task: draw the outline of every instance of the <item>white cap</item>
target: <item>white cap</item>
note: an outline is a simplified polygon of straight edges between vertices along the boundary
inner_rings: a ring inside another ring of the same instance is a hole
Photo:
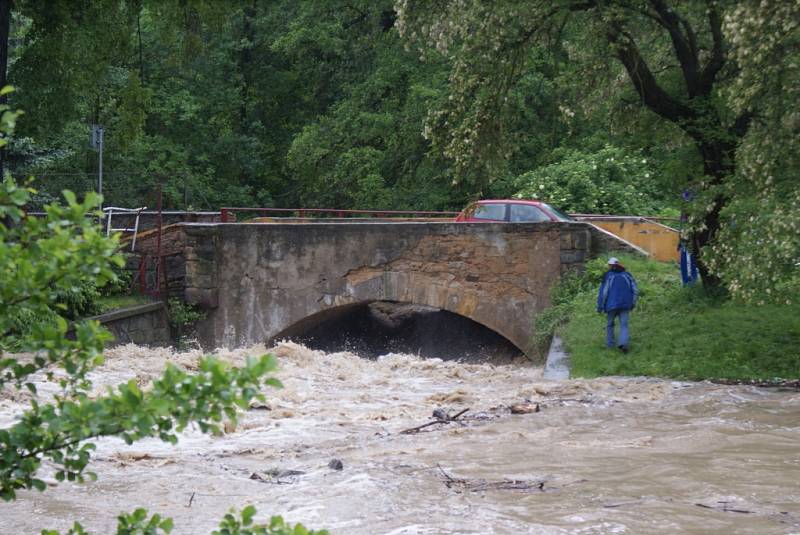
[[[611,257],[608,261],[608,265],[616,265],[620,263],[618,259],[615,257]]]

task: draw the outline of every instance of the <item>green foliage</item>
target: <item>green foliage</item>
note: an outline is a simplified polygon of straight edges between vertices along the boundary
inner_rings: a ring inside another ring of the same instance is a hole
[[[281,516],[273,516],[268,524],[257,524],[253,521],[257,510],[252,506],[246,506],[238,516],[235,509],[225,515],[219,526],[218,530],[213,530],[212,535],[329,535],[326,530],[315,531],[306,529],[301,523],[293,525],[286,523]],[[155,514],[150,517],[145,509],[138,508],[132,513],[124,513],[118,516],[117,535],[149,535],[170,534],[173,528],[173,523],[171,519]],[[63,535],[89,535],[78,522],[68,531]],[[52,530],[43,530],[41,535],[60,535],[58,531]]]
[[[223,520],[220,524],[220,529],[212,532],[212,535],[328,535],[327,530],[310,531],[300,524],[297,524],[293,526],[285,522],[282,517],[278,516],[271,517],[269,524],[257,524],[253,521],[257,510],[252,506],[247,506],[242,511],[240,516],[237,516],[235,511],[226,514]]]
[[[205,317],[205,313],[196,309],[195,307],[185,304],[180,299],[173,298],[168,301],[169,319],[170,324],[176,327],[184,327],[189,326],[204,318]]]
[[[118,517],[117,535],[151,535],[168,534],[172,531],[173,525],[173,521],[168,518],[163,518],[159,515],[155,514],[150,517],[145,509],[139,508],[131,513],[122,513]],[[81,524],[76,522],[64,535],[91,535],[86,532]],[[53,530],[42,530],[41,535],[60,535],[59,531]]]
[[[612,146],[607,146],[597,152],[563,151],[557,162],[520,175],[514,182],[518,189],[515,196],[519,198],[540,199],[554,204],[564,211],[576,213],[591,213],[633,215],[652,215],[658,213],[665,206],[657,187],[658,181],[653,159]]]
[[[65,192],[66,205],[47,205],[45,218],[24,217],[24,208],[33,190],[19,186],[8,177],[0,190],[0,219],[8,223],[0,226],[0,306],[4,312],[0,316],[0,351],[8,348],[9,343],[18,346],[25,332],[42,332],[56,327],[42,323],[55,315],[73,319],[92,309],[97,284],[103,284],[114,277],[111,266],[121,262],[115,255],[116,242],[107,239],[89,216],[100,201],[96,194],[89,193],[81,204],[71,192]],[[26,319],[34,319],[34,324],[20,325]],[[0,374],[7,369],[0,363]]]
[[[795,1],[737,2],[674,1],[654,2],[605,2],[508,0],[501,2],[439,2],[431,0],[397,0],[398,26],[404,37],[426,57],[446,57],[449,61],[449,95],[429,115],[428,125],[434,146],[452,159],[456,179],[474,182],[477,189],[502,175],[496,170],[510,167],[520,136],[513,132],[515,93],[526,78],[543,74],[561,90],[541,108],[550,111],[538,121],[542,130],[555,133],[552,146],[579,150],[572,158],[551,152],[553,164],[520,169],[522,195],[531,196],[546,191],[550,202],[589,211],[654,212],[667,207],[661,203],[682,190],[693,190],[696,200],[681,207],[690,216],[684,230],[696,253],[704,284],[717,287],[724,280],[734,293],[752,302],[774,300],[788,287],[797,288],[800,252],[797,173],[800,168],[796,114],[786,113],[800,104],[798,54],[800,39],[800,11]],[[651,170],[632,165],[621,182],[586,156],[597,144],[643,149]],[[766,260],[769,274],[757,273],[760,258]],[[641,180],[656,171],[663,177],[656,181]],[[552,109],[558,108],[562,120],[553,120]],[[547,95],[545,82],[536,96]]]
[[[759,115],[737,151],[738,166],[735,178],[723,192],[732,199],[721,215],[723,221],[719,242],[709,250],[710,262],[735,296],[756,303],[789,303],[800,293],[800,191],[797,178],[800,167],[800,139],[797,114],[785,111],[800,107],[800,12],[796,3],[771,0],[756,4],[740,3],[726,20],[726,29],[736,46],[732,52],[741,68],[727,95],[737,111]]]
[[[524,0],[445,2],[430,0],[332,0],[324,2],[100,0],[94,3],[14,1],[9,77],[23,89],[10,100],[33,112],[23,137],[8,147],[6,164],[16,176],[37,175],[37,207],[58,198],[63,188],[81,192],[96,188],[97,154],[87,146],[89,123],[106,125],[105,204],[154,207],[156,187],[163,186],[165,208],[217,208],[221,205],[404,209],[459,209],[476,197],[538,196],[564,208],[595,212],[691,214],[684,231],[701,252],[705,279],[721,278],[735,295],[753,302],[773,301],[797,286],[800,251],[797,126],[798,90],[799,11],[794,2],[619,1],[603,2]],[[679,195],[691,188],[697,200],[681,204]],[[751,266],[767,263],[769,276],[756,275]]]
[[[23,488],[44,489],[44,483],[34,476],[45,458],[56,466],[55,478],[59,481],[83,481],[94,445],[86,440],[102,436],[118,436],[129,444],[146,437],[157,437],[166,442],[176,444],[180,432],[190,423],[197,424],[202,432],[221,433],[220,423],[226,418],[236,422],[236,408],[246,409],[252,398],[260,399],[259,385],[281,386],[274,378],[261,381],[261,377],[276,368],[272,357],[265,356],[258,359],[249,359],[243,368],[231,368],[222,362],[210,357],[200,361],[198,373],[190,375],[170,365],[146,393],[132,380],[96,399],[88,398],[83,388],[71,396],[58,396],[55,404],[35,406],[21,416],[19,423],[0,431],[0,450],[4,454],[0,463],[0,496],[7,500],[14,499],[16,490]]]
[[[355,79],[342,88],[341,98],[296,135],[286,156],[287,164],[300,185],[299,201],[302,205],[335,207],[435,209],[464,203],[449,187],[449,177],[445,162],[428,152],[428,144],[421,133],[430,103],[442,98],[444,81],[436,74],[442,70],[442,64],[420,65],[415,56],[405,51],[394,31],[386,32],[377,21],[390,6],[389,2],[364,4],[364,22],[356,28],[332,23],[326,18],[305,20],[304,39],[292,42],[312,53],[332,40],[335,44],[336,61],[349,66],[346,72]],[[359,37],[359,48],[344,45],[356,30]],[[277,42],[284,51],[288,35]],[[316,35],[316,41],[310,41],[308,34]],[[345,10],[342,16],[351,17]]]
[[[92,280],[85,280],[59,293],[56,298],[54,305],[57,313],[61,316],[71,320],[75,320],[100,313],[100,309],[97,302],[101,294],[96,285]],[[113,278],[108,283],[113,284]]]
[[[568,323],[562,328],[561,333],[571,358],[572,375],[576,377],[591,377],[607,375],[639,375],[685,379],[772,380],[777,378],[796,379],[800,374],[800,304],[785,305],[748,306],[701,287],[683,287],[680,282],[678,267],[672,263],[663,263],[627,256],[621,260],[636,279],[641,292],[636,309],[630,316],[631,350],[626,355],[604,348],[606,316],[595,313],[596,294],[601,269],[591,275],[593,290],[576,294],[572,302]]]
[[[46,205],[44,218],[25,217],[24,209],[32,192],[7,177],[0,188],[0,391],[26,389],[30,395],[30,405],[10,426],[0,429],[0,497],[7,501],[14,500],[19,489],[45,491],[47,486],[37,475],[44,462],[53,468],[55,480],[80,482],[97,477],[88,469],[95,446],[91,439],[115,435],[129,444],[146,437],[156,437],[173,444],[188,424],[196,424],[202,432],[220,433],[223,420],[236,420],[238,410],[246,409],[252,400],[262,398],[261,389],[266,386],[280,387],[278,380],[265,377],[276,368],[273,357],[249,358],[240,369],[211,357],[200,360],[198,372],[191,375],[171,365],[144,392],[133,379],[99,396],[90,396],[91,384],[87,374],[102,362],[103,342],[110,337],[94,321],[76,324],[73,341],[67,338],[67,321],[59,315],[49,322],[35,321],[24,338],[11,335],[23,318],[40,318],[66,305],[56,303],[61,295],[74,295],[85,281],[95,281],[98,287],[115,277],[112,267],[123,263],[116,254],[117,242],[104,236],[92,217],[100,197],[89,193],[81,204],[70,191],[64,191],[65,205]],[[139,509],[118,517],[118,534],[170,533],[172,521]],[[57,380],[60,388],[49,403],[40,397],[31,376],[40,372],[50,380]],[[20,341],[30,354],[21,356],[5,352]],[[87,533],[78,522],[67,532],[76,535]],[[9,134],[11,121],[7,118],[0,125]]]
[[[126,263],[125,256],[121,254],[123,261],[122,265],[117,265],[113,266],[114,278],[110,280],[103,286],[97,289],[101,297],[108,297],[125,295],[129,295],[132,289],[133,277],[133,273],[125,268]]]
[[[185,347],[187,335],[187,330],[189,330],[199,321],[205,318],[206,314],[195,307],[187,304],[176,298],[173,298],[168,300],[168,319],[170,324],[174,329],[174,335],[177,342],[177,346],[181,349]]]
[[[151,299],[146,296],[138,294],[131,294],[128,295],[101,296],[96,303],[99,310],[98,314],[103,314],[107,312],[137,305],[145,304],[151,302]]]

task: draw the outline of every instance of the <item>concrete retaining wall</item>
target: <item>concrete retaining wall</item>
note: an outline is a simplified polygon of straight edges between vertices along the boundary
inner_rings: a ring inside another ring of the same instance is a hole
[[[679,261],[678,247],[680,235],[679,231],[652,220],[639,217],[617,216],[582,216],[581,220],[589,222],[596,226],[613,234],[618,238],[623,239],[647,252],[653,259],[661,261]]]

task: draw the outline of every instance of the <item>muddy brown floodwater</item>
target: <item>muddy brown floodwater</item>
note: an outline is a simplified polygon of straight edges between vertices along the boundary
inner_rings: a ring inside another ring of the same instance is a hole
[[[328,528],[333,534],[550,533],[600,534],[605,533],[800,533],[800,392],[625,377],[547,383],[541,377],[541,369],[528,364],[464,364],[392,354],[372,362],[349,353],[324,353],[286,342],[276,347],[284,389],[267,391],[267,403],[243,413],[237,428],[218,438],[187,430],[176,447],[151,439],[128,446],[116,438],[101,440],[92,465],[99,480],[81,485],[61,484],[40,492],[21,492],[16,502],[0,504],[0,534],[38,533],[42,527],[64,530],[76,520],[98,535],[114,532],[116,514],[141,506],[175,519],[175,534],[208,534],[231,507],[257,506],[259,521],[275,513],[313,528]],[[192,370],[201,354],[123,346],[107,351],[107,363],[92,375],[97,391],[133,377],[145,385],[169,360]],[[400,432],[430,421],[436,407],[454,413],[470,408],[456,423],[429,426],[412,435]],[[6,427],[25,405],[24,395],[0,399],[0,427]],[[512,415],[508,406],[527,401],[539,404],[539,412]],[[264,346],[220,354],[239,363],[245,355],[265,353]],[[343,470],[328,467],[333,458],[341,461]]]

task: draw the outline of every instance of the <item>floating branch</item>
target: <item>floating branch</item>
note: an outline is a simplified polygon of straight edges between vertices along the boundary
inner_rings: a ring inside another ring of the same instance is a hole
[[[505,479],[497,481],[489,481],[481,479],[472,480],[463,478],[455,478],[446,473],[438,463],[437,467],[444,478],[444,483],[448,488],[453,489],[457,492],[482,492],[488,490],[511,490],[529,492],[545,492],[553,489],[545,489],[545,480],[535,480],[531,481],[523,480],[513,480]]]
[[[445,425],[459,420],[457,419],[471,409],[467,408],[452,416],[441,411],[440,410],[434,411],[434,415],[438,418],[435,420],[419,426],[401,431],[399,434],[414,434],[425,428],[435,425]]]

